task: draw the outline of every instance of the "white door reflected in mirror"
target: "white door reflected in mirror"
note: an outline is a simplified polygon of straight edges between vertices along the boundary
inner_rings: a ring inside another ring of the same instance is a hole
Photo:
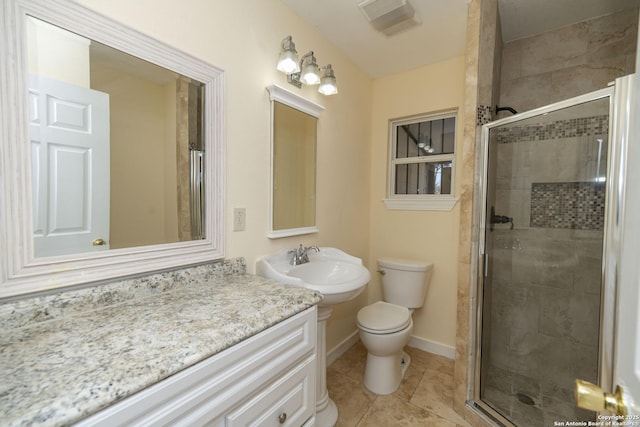
[[[192,214],[202,212],[202,175],[191,170],[202,166],[193,162],[191,152],[203,150],[202,83],[122,52],[39,19],[27,16],[28,63],[30,75],[30,131],[33,149],[34,253],[37,258],[202,239],[202,218]],[[92,242],[99,238],[106,243],[94,246]]]
[[[103,237],[109,236],[109,99],[108,94],[45,77],[31,75],[29,84],[30,130],[32,161],[33,207],[34,227],[34,249],[36,257],[42,257],[109,249],[108,243]],[[93,245],[96,239],[102,239],[105,244]]]
[[[0,142],[0,219],[0,299],[196,264],[224,258],[224,71],[202,60],[156,40],[71,0],[4,0],[0,2],[0,50],[13,60],[0,62],[1,123]],[[45,78],[108,95],[107,116],[94,120],[95,108],[82,98],[63,93],[39,103],[40,83],[31,84],[28,75]],[[43,151],[41,124],[46,123],[51,129],[66,128],[72,139],[90,134],[103,122],[108,123],[104,147],[96,147],[61,137]],[[76,233],[82,236],[81,246],[62,244],[52,242]],[[100,233],[89,233],[97,221],[91,214],[104,214],[107,224]],[[86,182],[97,180],[102,189],[91,190]],[[98,177],[91,174],[95,168],[107,169]],[[98,198],[105,207],[91,205]]]

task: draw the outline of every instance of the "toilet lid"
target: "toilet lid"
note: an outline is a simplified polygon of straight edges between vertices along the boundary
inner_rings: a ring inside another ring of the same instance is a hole
[[[392,333],[403,329],[409,325],[411,320],[411,316],[409,310],[405,307],[400,306],[381,301],[379,301],[361,309],[357,315],[357,322],[363,329],[367,329],[374,333]]]

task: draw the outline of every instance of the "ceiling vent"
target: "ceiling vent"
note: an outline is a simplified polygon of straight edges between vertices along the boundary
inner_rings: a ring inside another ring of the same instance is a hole
[[[420,24],[421,22],[414,9],[408,0],[363,0],[357,4],[371,25],[377,30],[388,36],[393,35],[412,27]]]

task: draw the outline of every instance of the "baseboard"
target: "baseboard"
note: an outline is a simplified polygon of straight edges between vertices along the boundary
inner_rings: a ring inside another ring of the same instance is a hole
[[[336,360],[341,356],[355,344],[359,341],[359,337],[358,330],[356,330],[340,343],[328,351],[327,352],[327,366],[329,366]]]
[[[438,342],[415,336],[412,336],[408,344],[409,346],[431,353],[445,357],[454,360],[455,358],[455,347],[449,346]]]
[[[455,358],[455,348],[438,342],[415,336],[412,336],[408,344],[410,346],[427,352],[445,357],[454,360]],[[327,366],[329,366],[355,344],[359,341],[359,335],[357,329],[345,339],[327,352]]]

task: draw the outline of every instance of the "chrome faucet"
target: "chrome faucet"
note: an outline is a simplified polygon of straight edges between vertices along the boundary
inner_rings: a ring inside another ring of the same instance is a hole
[[[298,248],[289,250],[288,253],[291,257],[289,263],[294,266],[302,264],[309,262],[308,251],[313,250],[319,253],[320,249],[316,246],[303,247],[301,243]]]

